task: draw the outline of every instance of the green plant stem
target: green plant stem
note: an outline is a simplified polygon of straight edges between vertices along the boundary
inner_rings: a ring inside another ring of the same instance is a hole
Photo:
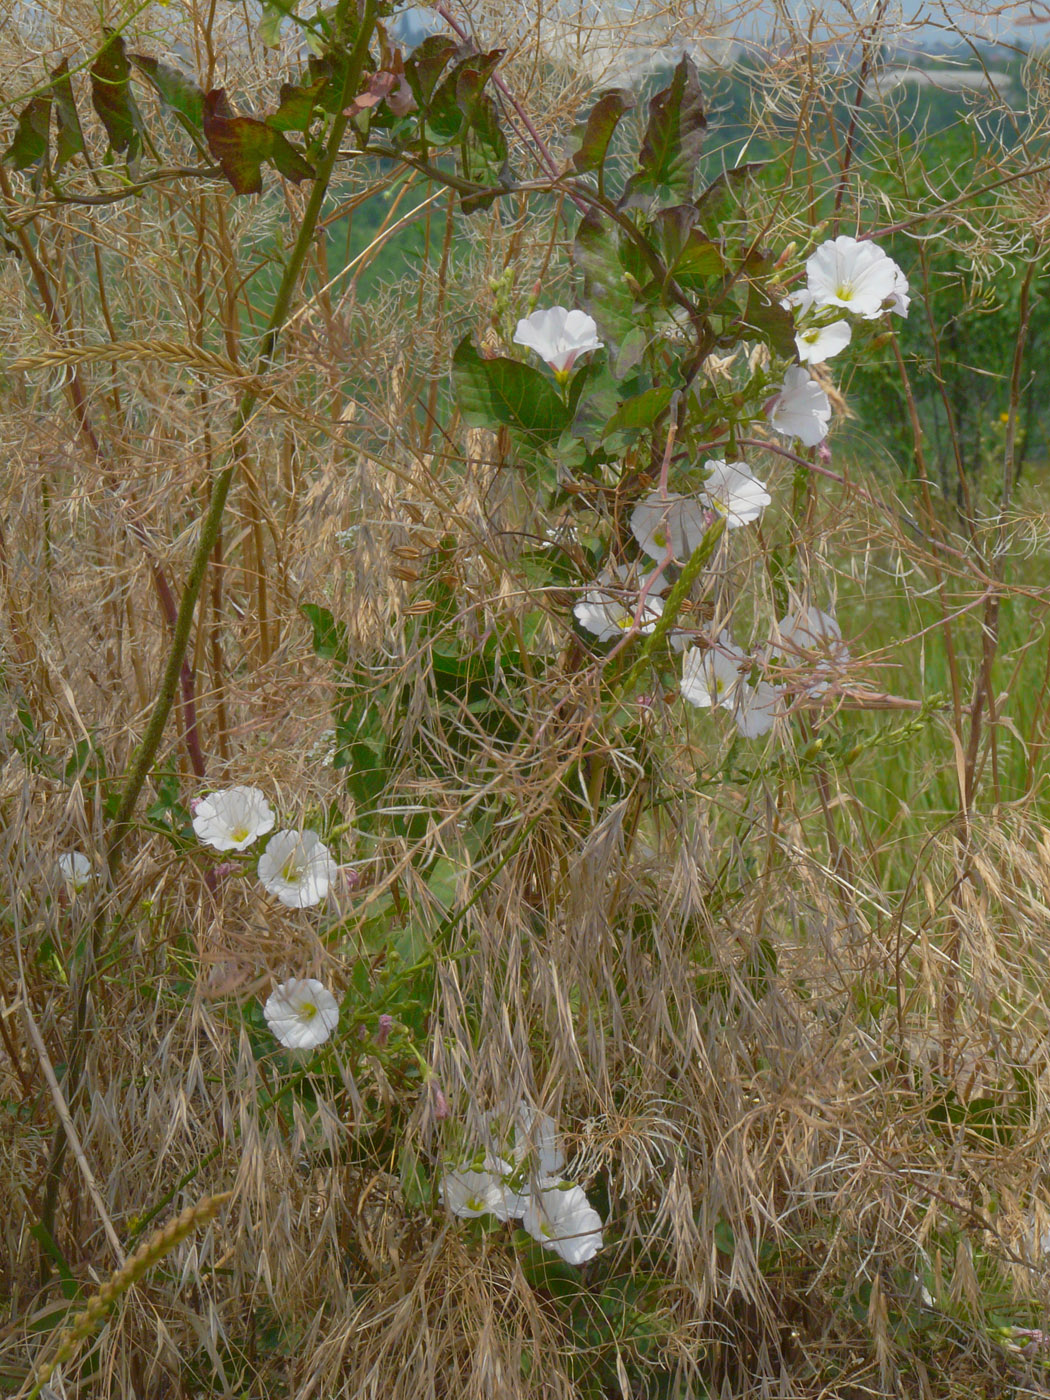
[[[184,586],[166,665],[150,718],[123,790],[107,852],[111,874],[116,869],[139,795],[155,759],[175,697],[182,662],[188,647],[196,607],[211,555],[218,538],[229,492],[239,465],[244,433],[258,400],[257,389],[248,388],[240,401],[231,430],[231,461],[215,478],[197,546]],[[345,112],[363,73],[375,19],[375,0],[366,0],[359,30],[346,70],[341,96],[294,246],[286,264],[256,362],[256,375],[266,371],[273,359],[279,337],[286,321],[339,154],[339,148],[349,120]]]
[[[726,527],[725,517],[720,517],[706,532],[699,545],[684,566],[679,577],[671,589],[663,609],[652,631],[647,637],[634,664],[624,677],[617,688],[620,695],[629,692],[641,677],[652,653],[672,629],[680,608],[693,584],[707,565],[722,537]]]
[[[175,621],[165,669],[149,720],[125,783],[107,845],[107,861],[111,878],[115,876],[136,804],[154,761],[175,700],[198,601],[212,551],[218,538],[229,492],[242,456],[244,433],[259,398],[255,387],[246,390],[239,404],[231,430],[230,462],[214,480],[197,547],[187,576]],[[347,66],[341,96],[293,249],[289,256],[257,358],[256,373],[261,375],[271,364],[281,332],[285,324],[339,154],[348,121],[345,111],[363,73],[376,16],[376,0],[365,0],[359,29]],[[87,966],[75,1013],[65,1091],[70,1106],[76,1097],[85,1060],[84,1044],[93,968]],[[67,1144],[65,1128],[60,1121],[55,1130],[45,1180],[41,1223],[52,1237]],[[97,918],[91,933],[92,955],[96,952],[100,926]],[[351,0],[342,0],[340,18],[344,17]]]

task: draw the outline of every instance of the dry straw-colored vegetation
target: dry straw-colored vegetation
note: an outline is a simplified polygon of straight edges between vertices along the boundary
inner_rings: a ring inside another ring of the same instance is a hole
[[[741,740],[728,716],[684,705],[673,652],[624,649],[612,662],[571,611],[660,467],[667,421],[628,440],[622,477],[546,467],[510,431],[465,418],[449,376],[459,341],[508,356],[517,317],[588,293],[571,251],[580,213],[566,169],[573,123],[629,47],[708,37],[712,20],[691,6],[613,18],[496,1],[449,10],[482,50],[505,47],[493,99],[508,138],[514,189],[472,214],[443,180],[361,150],[361,122],[333,115],[288,133],[318,176],[295,184],[265,165],[262,194],[235,194],[208,145],[137,67],[130,74],[143,134],[117,152],[91,101],[90,70],[109,43],[94,7],[4,5],[0,227],[0,869],[0,1390],[11,1395],[416,1400],[438,1398],[1047,1395],[1050,849],[1044,771],[1050,705],[1045,491],[1017,471],[1045,273],[1047,78],[1037,54],[1008,94],[991,77],[960,109],[950,151],[907,131],[907,105],[876,83],[891,7],[799,27],[777,16],[777,42],[751,70],[748,153],[772,158],[736,219],[781,257],[784,291],[820,239],[860,230],[890,242],[912,281],[912,312],[856,352],[895,386],[880,417],[847,370],[820,371],[836,407],[829,459],[753,427],[747,456],[774,498],[761,523],[733,533],[684,599],[681,620],[759,644],[790,593],[838,615],[852,658],[821,694],[784,671],[795,701],[769,737]],[[509,1225],[454,1218],[439,1199],[442,1164],[461,1162],[519,1099],[552,1115],[605,1229],[602,1252],[574,1269]],[[105,10],[132,52],[176,64],[247,113],[273,112],[306,60],[294,23],[276,49],[259,42],[256,14],[222,0],[172,0],[161,8]],[[238,783],[263,788],[285,825],[320,831],[343,869],[324,905],[289,910],[195,840],[190,799]],[[947,384],[958,349],[935,317],[945,285],[1013,319],[982,371],[996,395],[979,470]],[[283,1053],[260,1012],[272,984],[315,976],[341,999],[339,1033],[310,1056]],[[47,155],[34,157],[27,108],[67,58],[84,148],[57,159],[64,110],[54,97]],[[769,360],[707,345],[698,382],[727,399]],[[720,128],[727,78],[711,70],[706,179],[742,157]],[[352,46],[375,6],[344,4],[353,99],[383,60]],[[71,892],[55,862],[77,849],[96,876]],[[625,120],[625,149],[637,151],[645,100]]]

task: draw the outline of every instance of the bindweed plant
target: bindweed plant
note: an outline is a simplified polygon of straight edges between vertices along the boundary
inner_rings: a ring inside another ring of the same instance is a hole
[[[719,74],[693,44],[632,85],[592,81],[566,48],[566,15],[436,7],[420,35],[383,0],[264,5],[260,19],[186,1],[158,11],[51,16],[33,53],[26,14],[14,28],[0,187],[5,289],[1,387],[8,469],[1,548],[4,904],[0,971],[4,1180],[1,1371],[13,1394],[488,1397],[1032,1393],[1043,1365],[1047,1251],[1044,734],[1049,707],[1043,486],[1019,482],[1019,424],[1037,413],[1045,82],[1038,53],[1016,68],[1027,112],[996,99],[994,68],[956,132],[982,131],[982,157],[936,177],[883,95],[889,9],[880,4],[836,69],[829,36]],[[939,323],[947,279],[1011,286],[1001,360],[976,367],[999,396],[972,469],[955,322]],[[720,84],[749,76],[745,139],[729,147]],[[169,1214],[200,1226],[139,1247]]]

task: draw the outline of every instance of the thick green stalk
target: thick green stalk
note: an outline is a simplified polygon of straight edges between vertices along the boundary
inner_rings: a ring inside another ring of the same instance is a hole
[[[239,462],[244,431],[258,400],[254,387],[243,394],[231,429],[231,460],[214,480],[198,543],[183,590],[165,669],[151,715],[124,788],[109,844],[108,857],[111,870],[119,863],[121,850],[141,790],[152,767],[176,694],[181,666],[189,644],[196,607],[210,557],[218,537],[227,499]],[[347,68],[340,101],[296,239],[282,278],[257,359],[256,375],[268,369],[292,304],[302,268],[313,237],[349,119],[344,113],[360,83],[375,20],[375,0],[365,0],[358,34]]]
[[[219,533],[228,496],[243,450],[243,435],[259,397],[253,387],[243,394],[231,430],[230,462],[214,480],[198,543],[184,586],[164,672],[147,726],[129,771],[108,842],[107,859],[111,874],[115,873],[141,790],[153,765],[176,696],[200,592]],[[256,375],[268,369],[289,313],[349,121],[345,112],[360,83],[375,22],[377,0],[364,0],[357,37],[347,66],[341,96],[298,233],[281,280],[256,362]],[[85,968],[73,1024],[65,1090],[68,1104],[72,1107],[83,1071],[85,1031],[94,963]],[[45,1180],[41,1222],[52,1236],[68,1140],[62,1122],[55,1129]],[[95,953],[104,915],[100,908],[91,931],[91,952]],[[354,0],[343,0],[338,13],[340,22]]]
[[[709,527],[697,548],[683,567],[680,575],[673,586],[653,630],[646,638],[634,664],[616,688],[619,694],[627,694],[641,678],[653,652],[672,629],[678,614],[692,586],[711,558],[726,529],[726,517],[720,517]]]

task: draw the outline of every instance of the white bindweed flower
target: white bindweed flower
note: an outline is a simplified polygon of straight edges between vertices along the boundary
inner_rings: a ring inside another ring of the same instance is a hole
[[[701,708],[720,706],[732,708],[736,691],[741,683],[741,667],[749,664],[746,654],[729,640],[723,633],[718,642],[707,648],[689,647],[683,655],[683,672],[680,687],[682,695],[689,703]]]
[[[783,713],[782,690],[761,678],[755,685],[744,683],[738,686],[733,696],[732,710],[734,719],[741,734],[749,738],[759,737],[769,732],[775,721]]]
[[[666,561],[669,546],[673,559],[681,562],[688,559],[701,542],[711,522],[709,512],[702,499],[671,493],[662,496],[659,492],[653,492],[637,504],[631,516],[630,527],[643,552],[655,561]]]
[[[780,391],[767,409],[768,419],[775,430],[785,436],[798,438],[806,446],[817,446],[827,434],[831,413],[830,401],[821,386],[810,377],[806,369],[800,366],[792,366],[787,371]]]
[[[219,851],[244,850],[260,836],[272,830],[275,824],[275,815],[265,796],[257,787],[237,786],[212,793],[194,804],[193,829],[199,840]]]
[[[265,889],[289,908],[304,908],[321,903],[339,870],[326,848],[314,831],[281,830],[272,836],[258,861],[258,876]]]
[[[507,1183],[514,1170],[510,1164],[498,1157],[487,1157],[481,1170],[475,1170],[468,1162],[444,1173],[438,1190],[445,1204],[453,1214],[462,1218],[471,1218],[486,1214],[492,1214],[502,1221],[519,1218],[527,1209],[527,1195],[514,1191]]]
[[[785,296],[780,303],[782,309],[791,312],[797,312],[800,318],[804,318],[812,308],[814,301],[813,294],[806,288],[801,288]]]
[[[548,1115],[533,1109],[523,1100],[519,1107],[514,1129],[514,1159],[519,1166],[528,1157],[532,1157],[536,1178],[542,1184],[557,1176],[565,1168],[566,1160],[554,1120]]]
[[[873,319],[882,313],[886,301],[893,296],[900,268],[876,244],[842,235],[821,245],[807,260],[808,289],[813,295],[815,306],[840,306],[866,319]]]
[[[596,587],[590,589],[574,607],[574,614],[582,627],[595,634],[599,641],[606,641],[619,636],[633,628],[638,607],[639,589],[645,586],[646,579],[640,580],[635,588],[626,588],[622,585],[630,573],[629,569],[621,565],[614,570],[604,569]],[[663,610],[663,600],[650,593],[646,599],[639,622],[639,630],[643,633],[651,632]]]
[[[332,993],[317,979],[291,979],[274,988],[264,1006],[264,1016],[271,1031],[281,1044],[291,1049],[306,1049],[315,1047],[327,1041],[337,1026],[339,1017],[339,1005]]]
[[[725,517],[727,528],[739,528],[757,520],[766,506],[770,504],[771,498],[763,483],[755,477],[745,462],[739,461],[728,463],[721,460],[709,460],[703,465],[707,475],[703,485],[703,498],[712,510]]]
[[[594,1257],[603,1246],[601,1217],[590,1205],[582,1188],[566,1182],[554,1182],[541,1189],[532,1192],[522,1219],[523,1228],[545,1248],[554,1251],[570,1264],[580,1265]]]
[[[852,332],[850,325],[844,320],[839,320],[825,326],[814,326],[803,328],[796,333],[795,339],[799,358],[802,363],[821,364],[837,354],[850,343]]]
[[[580,310],[555,306],[544,310],[538,310],[518,321],[513,341],[532,350],[542,358],[559,377],[567,377],[579,354],[602,348],[603,344],[597,337],[597,326],[592,317]]]
[[[778,651],[788,663],[795,666],[809,665],[816,677],[805,684],[805,693],[816,696],[826,692],[828,685],[822,678],[844,667],[850,659],[850,653],[842,637],[841,629],[833,616],[814,607],[804,607],[788,614],[776,624],[779,641]]]
[[[85,889],[95,879],[95,870],[89,858],[79,851],[61,853],[56,862],[58,873],[70,891],[76,893]]]
[[[894,288],[889,300],[887,309],[897,315],[906,316],[910,306],[909,283],[905,273],[894,263],[895,273]]]

